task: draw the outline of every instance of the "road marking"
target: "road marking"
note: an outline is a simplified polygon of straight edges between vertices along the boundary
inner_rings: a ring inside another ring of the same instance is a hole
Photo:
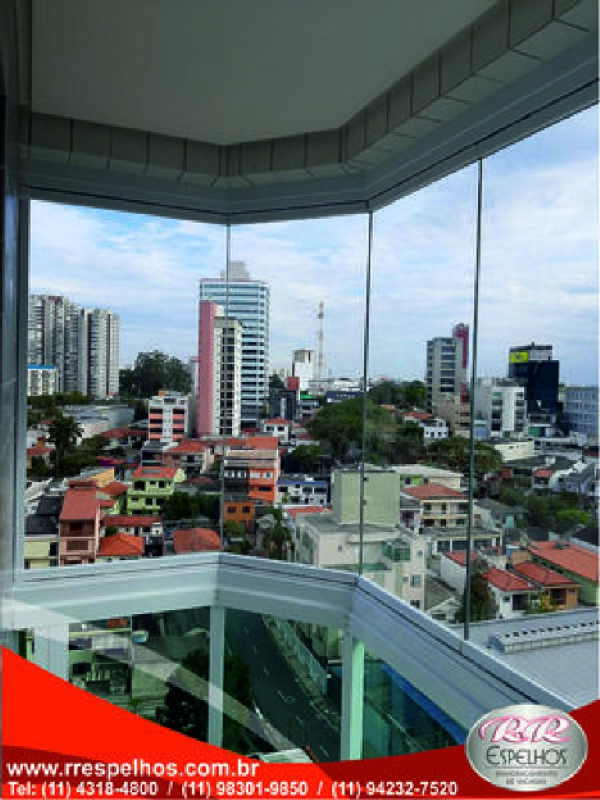
[[[322,745],[318,745],[319,748],[326,758],[330,758],[330,756],[328,752]]]
[[[254,644],[252,645],[254,653],[257,653],[258,651],[256,644]]]
[[[270,675],[269,671],[267,667],[263,665],[263,670],[265,674],[265,675],[269,676]]]
[[[281,690],[278,690],[278,694],[285,703],[288,704],[295,702],[295,698],[292,696],[287,696],[282,693]]]

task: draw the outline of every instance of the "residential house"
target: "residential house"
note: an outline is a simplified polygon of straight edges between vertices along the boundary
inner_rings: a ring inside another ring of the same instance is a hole
[[[253,532],[256,518],[256,501],[249,498],[242,499],[242,500],[226,498],[223,505],[223,516],[224,522],[234,522],[239,523],[243,526],[246,533]]]
[[[106,562],[137,559],[144,555],[144,541],[139,537],[125,533],[117,533],[117,534],[103,537],[100,541],[96,560],[99,562]]]
[[[599,578],[599,562],[597,548],[585,548],[560,539],[554,541],[538,542],[529,546],[529,550],[533,562],[544,565],[579,584],[579,600],[583,603],[590,605],[600,605]]]
[[[101,514],[101,505],[97,495],[97,488],[88,486],[70,487],[66,493],[59,521],[60,540],[59,545],[59,565],[94,563],[98,546]]]
[[[173,533],[173,546],[175,555],[197,552],[204,552],[221,551],[223,548],[219,535],[213,530],[204,528],[190,528],[192,529],[175,530]]]
[[[492,567],[482,574],[488,584],[497,605],[497,617],[501,619],[510,619],[524,615],[527,611],[535,605],[539,592],[538,587],[527,579],[506,570]]]
[[[576,608],[578,604],[579,583],[541,564],[530,561],[525,561],[512,566],[512,572],[527,580],[538,588],[538,603],[546,603],[555,610],[562,610]]]
[[[401,476],[401,484],[405,487],[419,486],[424,484],[433,483],[440,484],[451,489],[458,491],[462,489],[463,476],[461,472],[444,469],[422,464],[411,464],[407,465],[395,465],[390,468]]]
[[[282,504],[317,505],[325,506],[328,502],[329,486],[328,481],[316,479],[310,476],[292,475],[285,475],[278,480],[278,496]]]
[[[280,443],[289,443],[291,438],[292,425],[292,421],[282,418],[273,418],[261,422],[261,431],[266,435],[270,437],[276,437]]]
[[[150,514],[160,513],[166,499],[173,494],[178,484],[186,480],[183,470],[172,467],[146,466],[142,465],[136,469],[132,477],[133,481],[127,497],[127,514],[137,513]]]

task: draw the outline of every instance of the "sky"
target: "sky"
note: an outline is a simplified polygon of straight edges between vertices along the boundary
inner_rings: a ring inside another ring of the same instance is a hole
[[[478,350],[478,376],[506,376],[508,348],[529,343],[553,344],[563,383],[597,385],[598,381],[597,111],[591,108],[484,160],[484,180]],[[132,364],[138,352],[158,349],[187,361],[196,351],[198,279],[219,276],[225,265],[225,231],[221,226],[40,202],[35,201],[31,213],[31,292],[62,294],[87,307],[110,308],[121,316],[121,366]],[[369,340],[369,376],[423,380],[427,339],[448,335],[457,321],[472,325],[478,168],[474,164],[383,209],[375,214]],[[317,347],[319,301],[325,303],[324,356],[326,372],[336,377],[362,375],[367,251],[367,217],[355,216],[234,227],[231,234],[232,259],[245,261],[252,276],[271,284],[271,368],[290,368],[293,349]]]

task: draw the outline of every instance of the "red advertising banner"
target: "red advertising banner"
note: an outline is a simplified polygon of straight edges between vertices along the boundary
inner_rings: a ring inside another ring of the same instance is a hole
[[[525,797],[600,798],[600,700],[569,715],[544,711],[532,717],[518,711],[528,706],[513,706],[517,711],[487,716],[473,730],[465,746],[379,759],[317,764],[271,764],[243,757],[165,729],[79,689],[4,649],[2,653],[2,797],[57,798],[322,798],[326,800],[344,798],[506,798]],[[508,761],[515,769],[504,771],[505,781],[521,783],[513,789],[500,788],[479,775],[472,765],[479,757],[477,747],[499,774]],[[572,769],[572,776],[541,792],[534,788],[534,779],[525,787],[523,765],[527,775],[547,776],[557,769]],[[573,747],[577,750],[577,761],[572,758]]]

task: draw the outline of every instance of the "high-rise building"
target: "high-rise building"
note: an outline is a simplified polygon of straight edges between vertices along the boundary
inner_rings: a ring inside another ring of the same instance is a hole
[[[231,261],[229,267],[229,282],[226,281],[226,273],[222,271],[219,279],[200,279],[200,301],[211,301],[220,305],[226,309],[228,317],[235,318],[242,326],[241,399],[241,422],[243,427],[256,427],[268,394],[269,356],[269,314],[270,290],[266,283],[252,279],[243,262]]]
[[[240,431],[242,394],[243,327],[238,320],[231,316],[226,317],[224,308],[210,301],[201,301],[199,305],[199,330],[196,423],[197,435],[214,434],[238,435]]]
[[[28,365],[27,378],[27,397],[33,396],[52,395],[56,393],[57,389],[58,376],[56,368],[52,366],[42,365]]]
[[[598,386],[571,386],[565,388],[564,397],[564,416],[569,432],[585,434],[589,437],[598,437]]]
[[[512,380],[493,378],[482,378],[477,381],[474,402],[476,419],[485,420],[487,429],[491,438],[507,438],[514,434],[521,435],[527,432],[527,416],[525,412],[525,388]]]
[[[119,384],[119,318],[111,311],[103,309],[94,309],[87,312],[88,316],[88,394],[94,397],[107,397],[118,394]]]
[[[54,366],[57,371],[57,392],[78,392],[96,397],[112,396],[118,393],[119,367],[119,317],[111,311],[102,309],[86,310],[63,296],[31,295],[29,305],[28,330],[28,362],[32,365]]]
[[[508,377],[525,387],[526,393],[527,414],[535,421],[552,421],[561,410],[558,398],[559,382],[559,361],[553,358],[553,349],[551,345],[537,345],[533,342],[529,345],[510,348],[509,356]]]
[[[314,377],[315,355],[314,351],[306,349],[294,350],[293,357],[292,375],[299,378],[299,389],[303,391],[309,388],[310,383]]]
[[[427,411],[439,414],[438,403],[450,400],[454,396],[458,396],[461,402],[466,402],[467,373],[468,359],[468,326],[461,324],[454,327],[452,337],[437,337],[427,342],[427,362],[426,373]]]

